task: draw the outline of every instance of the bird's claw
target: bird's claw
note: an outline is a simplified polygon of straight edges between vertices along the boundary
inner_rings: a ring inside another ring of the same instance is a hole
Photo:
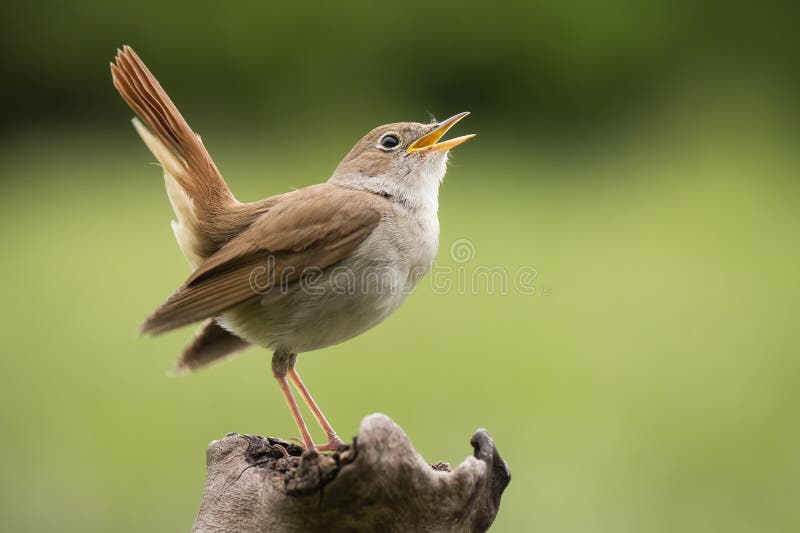
[[[338,450],[344,443],[338,436],[334,435],[329,438],[328,443],[321,445],[317,445],[315,446],[318,451],[329,451],[334,452]]]
[[[321,452],[327,452],[325,451],[335,452],[342,446],[345,444],[337,435],[332,435],[329,439],[327,443],[319,445],[312,443],[306,443],[299,438],[289,438],[288,440],[296,443],[306,449],[314,449]]]

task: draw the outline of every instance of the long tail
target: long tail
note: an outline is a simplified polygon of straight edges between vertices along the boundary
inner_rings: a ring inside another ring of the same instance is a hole
[[[162,166],[168,194],[177,218],[172,227],[180,246],[190,263],[194,266],[217,249],[221,242],[229,238],[230,228],[220,227],[220,215],[240,207],[199,137],[193,132],[169,97],[149,70],[133,50],[125,45],[111,65],[113,83],[123,98],[145,125],[134,119],[136,130]]]

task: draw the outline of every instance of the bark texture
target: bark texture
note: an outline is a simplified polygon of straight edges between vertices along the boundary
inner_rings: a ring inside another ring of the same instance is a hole
[[[193,532],[313,532],[320,531],[375,532],[411,532],[486,531],[497,514],[502,494],[510,480],[510,472],[499,455],[492,439],[485,430],[478,430],[470,440],[475,452],[452,471],[446,463],[428,464],[412,446],[404,431],[386,415],[374,414],[364,419],[353,442],[332,454],[322,454],[279,439],[248,435],[230,434],[210,444],[207,450],[207,481],[200,509],[193,528]]]

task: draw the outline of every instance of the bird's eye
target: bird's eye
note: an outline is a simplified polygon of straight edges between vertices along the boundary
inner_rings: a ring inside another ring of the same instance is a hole
[[[385,149],[393,149],[399,146],[400,142],[399,138],[395,135],[391,134],[387,134],[381,138],[380,142],[380,146]]]

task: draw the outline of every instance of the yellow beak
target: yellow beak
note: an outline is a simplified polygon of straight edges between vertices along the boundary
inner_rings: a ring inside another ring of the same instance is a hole
[[[439,124],[429,133],[418,139],[409,146],[407,152],[442,151],[449,150],[467,141],[475,136],[475,134],[466,135],[439,143],[436,142],[446,134],[449,129],[459,121],[468,115],[470,112],[463,112],[447,119]]]

